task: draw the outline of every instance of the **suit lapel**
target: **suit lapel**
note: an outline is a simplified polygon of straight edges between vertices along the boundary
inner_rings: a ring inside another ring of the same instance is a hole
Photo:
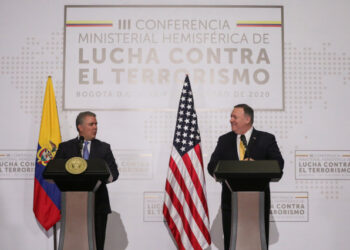
[[[96,153],[96,140],[92,140],[91,143],[90,151],[89,156],[90,159],[94,158],[94,157]]]
[[[80,156],[79,147],[79,141],[77,137],[74,141],[74,146],[75,144],[74,151],[75,149],[74,154],[76,156]]]
[[[250,153],[250,157],[253,158],[254,154],[254,149],[256,142],[258,139],[258,135],[257,131],[253,128],[253,129],[250,139],[248,143],[248,148]]]
[[[231,140],[233,152],[233,159],[239,159],[239,157],[237,147],[237,134],[233,132],[232,133],[232,138]]]

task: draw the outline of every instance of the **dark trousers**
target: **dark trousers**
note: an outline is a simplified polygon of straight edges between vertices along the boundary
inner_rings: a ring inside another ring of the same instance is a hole
[[[224,248],[225,250],[229,250],[230,246],[231,225],[231,209],[222,209],[222,221],[224,237]],[[267,248],[268,250],[269,242],[269,221],[270,203],[270,197],[268,197],[268,200],[264,200],[269,202],[266,204],[265,205],[265,228],[266,238]]]
[[[105,237],[106,232],[107,220],[108,214],[103,214],[105,213],[99,214],[100,213],[95,213],[95,229],[96,245],[96,249],[98,250],[102,250],[104,249]]]

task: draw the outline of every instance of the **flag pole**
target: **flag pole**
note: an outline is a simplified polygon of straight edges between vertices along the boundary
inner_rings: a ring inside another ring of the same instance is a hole
[[[53,228],[54,240],[53,238],[54,242],[54,250],[57,250],[57,231],[56,227],[57,223],[55,224],[54,224]]]

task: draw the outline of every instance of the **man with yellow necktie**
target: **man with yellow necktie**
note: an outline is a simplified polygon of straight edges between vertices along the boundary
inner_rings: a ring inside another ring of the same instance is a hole
[[[232,131],[219,137],[217,145],[211,157],[208,167],[209,174],[213,176],[213,173],[219,160],[277,160],[281,169],[283,169],[284,161],[279,149],[274,135],[266,132],[256,130],[253,126],[254,118],[254,110],[246,104],[240,104],[235,106],[231,114],[231,118],[230,120]],[[227,186],[223,182],[222,186],[221,203],[225,250],[229,250],[231,227],[231,193]],[[269,223],[270,201],[270,191],[269,186],[264,190],[265,194],[265,219],[266,241],[268,246],[269,238]]]

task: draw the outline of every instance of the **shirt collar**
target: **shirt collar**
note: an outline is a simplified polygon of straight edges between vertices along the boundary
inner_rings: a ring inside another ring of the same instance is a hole
[[[247,131],[246,132],[244,135],[245,135],[247,143],[249,144],[249,141],[253,131],[253,126],[251,126],[251,128]],[[237,139],[240,140],[241,135],[237,135]]]
[[[80,135],[78,135],[77,139],[79,140],[80,139]],[[89,145],[91,144],[92,140],[88,141],[90,142]],[[84,138],[84,142],[87,141],[89,140],[85,140]]]

